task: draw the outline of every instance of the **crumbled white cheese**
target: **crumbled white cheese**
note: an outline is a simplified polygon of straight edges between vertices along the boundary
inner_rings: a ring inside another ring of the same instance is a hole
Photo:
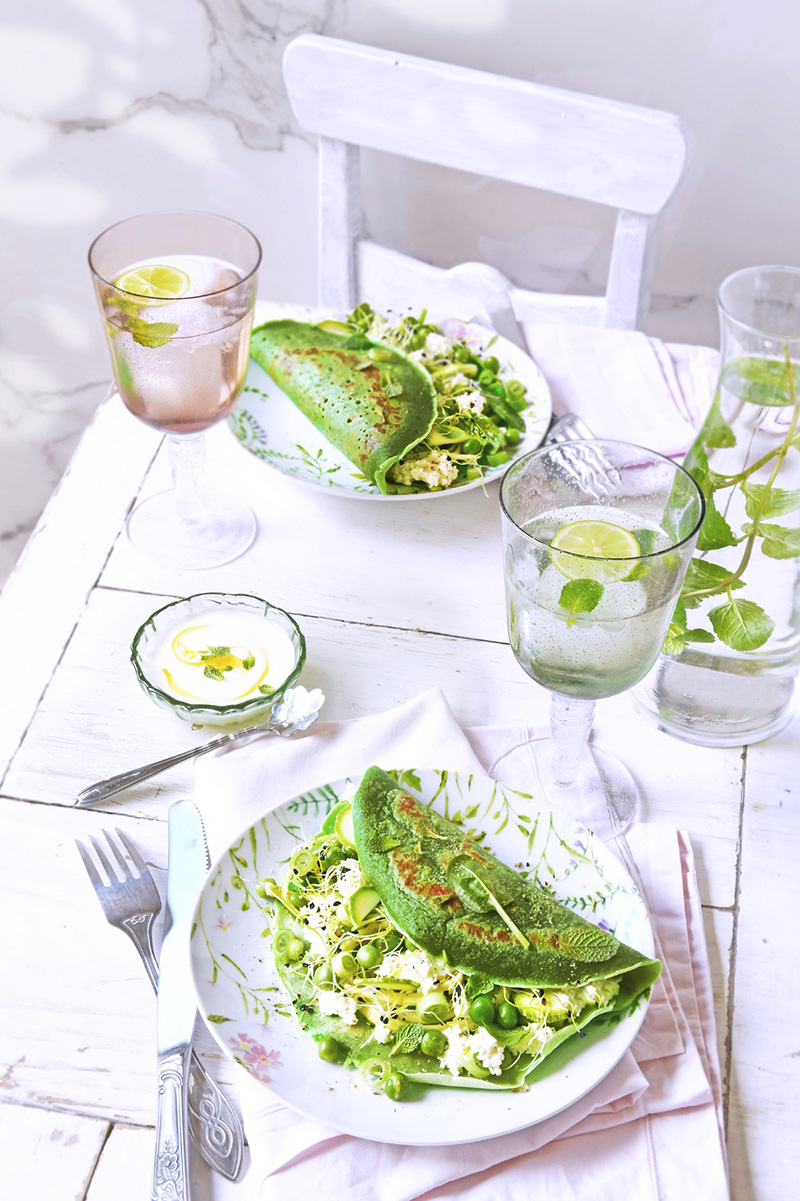
[[[429,333],[426,338],[424,350],[427,357],[450,357],[454,344],[452,340],[442,335],[435,333]]]
[[[491,1074],[496,1075],[502,1074],[503,1049],[485,1028],[479,1028],[476,1032],[470,1035],[468,1039],[469,1050],[478,1062],[488,1069]]]
[[[340,1016],[345,1025],[352,1026],[357,1023],[356,1003],[354,999],[342,993],[330,990],[320,990],[317,995],[317,1002],[320,1012],[326,1016]]]
[[[387,1020],[386,1022],[380,1020],[374,1025],[372,1038],[373,1037],[374,1041],[380,1044],[384,1044],[390,1041],[393,1031]]]
[[[299,910],[300,920],[305,924],[318,930],[325,930],[334,910],[340,903],[340,899],[335,893],[324,895],[317,895],[311,898],[303,908]]]
[[[475,413],[482,413],[485,406],[485,399],[481,392],[472,388],[470,391],[458,394],[453,397],[460,409],[463,411],[469,410]]]
[[[420,985],[421,993],[426,994],[436,990],[439,985],[438,965],[434,960],[430,959],[424,951],[402,951],[388,953],[376,970],[378,977],[388,977],[412,980]]]
[[[440,1066],[453,1075],[457,1075],[469,1050],[469,1042],[467,1036],[454,1028],[445,1031],[447,1039],[447,1049],[444,1055],[439,1060]]]
[[[458,472],[457,466],[446,453],[438,449],[431,449],[424,455],[409,458],[393,465],[387,476],[393,482],[399,484],[411,484],[415,482],[422,482],[433,488],[446,488],[456,479]]]
[[[338,896],[346,900],[350,898],[365,883],[357,858],[344,860],[337,868],[336,875],[335,888]]]

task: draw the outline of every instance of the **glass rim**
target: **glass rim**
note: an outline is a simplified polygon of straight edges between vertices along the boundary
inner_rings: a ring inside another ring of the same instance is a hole
[[[153,699],[157,698],[160,703],[167,702],[170,708],[199,716],[203,713],[221,716],[232,713],[244,715],[253,710],[273,705],[297,679],[305,664],[307,653],[306,639],[297,621],[289,612],[254,594],[205,591],[170,601],[150,614],[136,631],[130,649],[130,660],[141,687]],[[166,691],[151,681],[142,665],[140,654],[140,642],[147,637],[149,625],[156,634],[155,620],[170,609],[201,599],[207,599],[221,607],[227,602],[240,600],[253,601],[264,607],[263,616],[267,616],[270,611],[277,613],[286,618],[296,634],[297,640],[295,665],[289,675],[268,695],[262,695],[243,701],[233,701],[223,705],[216,705],[210,702],[183,700]]]
[[[598,562],[597,557],[555,548],[554,553],[551,544],[526,531],[511,515],[504,500],[504,489],[512,474],[519,471],[531,460],[554,450],[583,445],[597,445],[616,446],[644,452],[648,456],[670,465],[678,475],[682,474],[689,480],[700,501],[699,516],[691,531],[681,539],[660,550],[634,556],[618,558],[607,556],[600,561],[612,563],[635,562],[658,558],[680,549],[697,535],[705,517],[706,503],[702,490],[688,471],[681,465],[661,453],[639,445],[616,439],[593,438],[571,440],[567,442],[545,443],[515,461],[503,475],[500,486],[499,499],[502,516],[529,541],[559,556],[568,556],[574,559]]]
[[[213,296],[219,296],[240,287],[254,276],[260,267],[263,257],[263,249],[259,239],[247,226],[233,218],[220,214],[199,210],[174,209],[176,210],[160,210],[131,216],[117,221],[102,231],[93,239],[87,254],[89,269],[94,278],[121,295],[142,298],[140,293],[130,292],[121,288],[98,271],[93,262],[93,252],[102,238],[123,226],[158,217],[177,216],[206,217],[237,227],[252,238],[256,249],[256,261],[252,268],[240,279],[224,287],[201,293],[169,299],[169,304],[194,301]]]
[[[798,281],[798,300],[800,300],[800,267],[777,264],[764,264],[739,269],[725,277],[718,286],[716,292],[716,301],[719,311],[730,322],[741,328],[764,337],[785,342],[800,342],[800,326],[797,335],[789,337],[761,327],[734,315],[726,305],[722,298],[722,291],[730,283],[745,276],[754,276],[759,273],[773,272],[791,276],[796,276]]]

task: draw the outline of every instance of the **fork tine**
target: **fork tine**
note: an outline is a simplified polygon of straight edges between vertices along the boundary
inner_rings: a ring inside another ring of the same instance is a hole
[[[76,838],[75,843],[83,862],[92,884],[96,891],[103,889],[105,886],[95,865],[86,847]]]
[[[108,830],[104,830],[106,840],[123,874],[123,879],[127,880],[131,880],[135,878],[125,858]],[[119,836],[119,830],[115,831]]]
[[[141,855],[135,846],[119,828],[115,828],[115,832],[139,872],[141,876],[150,876],[149,870]],[[108,832],[106,834],[108,838]]]
[[[94,836],[90,836],[90,841],[93,846],[101,865],[105,871],[111,885],[117,881],[117,877],[101,846],[98,841]]]

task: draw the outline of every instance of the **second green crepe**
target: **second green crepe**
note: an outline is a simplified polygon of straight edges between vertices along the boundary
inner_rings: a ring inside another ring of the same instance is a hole
[[[287,320],[267,322],[254,329],[249,352],[316,428],[385,494],[410,490],[387,481],[386,472],[427,436],[436,417],[437,403],[435,388],[426,370],[396,348],[311,324]]]

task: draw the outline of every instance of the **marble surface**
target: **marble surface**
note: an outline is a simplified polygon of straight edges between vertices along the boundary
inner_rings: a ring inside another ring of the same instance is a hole
[[[800,85],[792,51],[800,31],[800,11],[787,0],[765,0],[756,12],[751,0],[681,0],[652,6],[621,0],[611,8],[576,0],[340,0],[170,0],[30,0],[24,8],[0,13],[0,229],[4,246],[0,338],[0,583],[6,578],[107,386],[108,362],[86,268],[86,251],[95,233],[126,215],[161,208],[200,208],[236,216],[256,232],[266,249],[261,294],[275,300],[313,302],[316,294],[315,145],[296,128],[282,85],[281,55],[288,41],[302,31],[320,32],[678,112],[692,131],[693,157],[683,185],[663,219],[649,331],[673,340],[716,343],[715,287],[728,272],[748,263],[795,260],[794,177],[800,166],[785,150],[796,143]],[[366,157],[364,195],[370,236],[445,266],[473,257],[492,262],[521,285],[557,291],[599,291],[611,247],[609,214],[593,206],[560,202],[513,187],[391,158]]]

